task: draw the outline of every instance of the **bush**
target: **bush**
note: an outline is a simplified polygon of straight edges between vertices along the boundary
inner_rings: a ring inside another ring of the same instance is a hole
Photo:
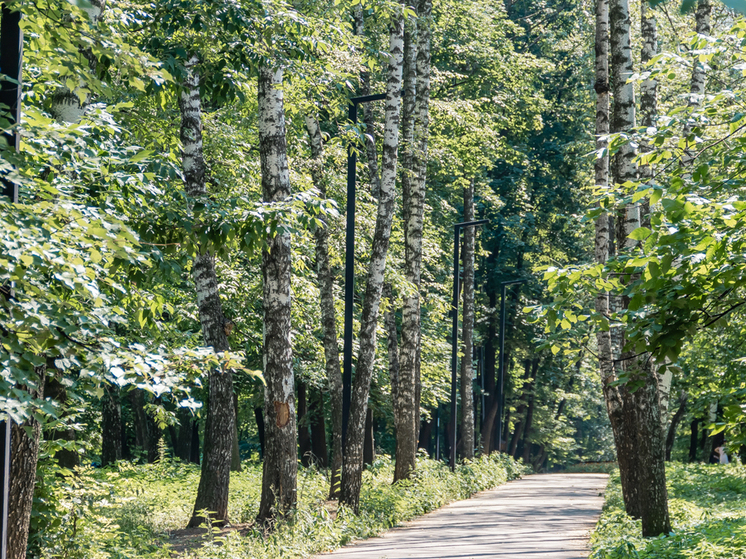
[[[171,532],[183,528],[189,520],[199,479],[199,467],[166,460],[158,464],[136,466],[123,462],[111,469],[80,468],[75,475],[46,475],[43,490],[46,509],[37,516],[32,557],[42,558],[87,559],[109,557],[135,559],[175,557],[208,559],[277,558],[298,558],[334,548],[356,539],[369,537],[455,500],[467,498],[476,492],[494,487],[520,476],[525,468],[509,458],[493,455],[459,465],[453,473],[445,464],[422,457],[418,458],[416,474],[409,480],[392,484],[394,464],[390,457],[382,456],[364,473],[359,516],[342,507],[335,514],[336,504],[325,502],[329,481],[325,473],[312,468],[299,468],[298,486],[299,504],[293,515],[266,534],[250,525],[258,509],[261,486],[261,465],[245,464],[242,472],[232,473],[229,514],[232,521],[245,525],[242,530],[210,530],[185,550],[173,549],[169,539]]]
[[[667,467],[667,482],[669,498],[669,508],[673,530],[671,534],[656,538],[642,539],[640,522],[626,515],[621,494],[621,487],[618,472],[612,475],[606,494],[604,510],[591,540],[593,551],[590,559],[625,559],[629,558],[650,559],[713,559],[746,557],[746,502],[742,499],[746,491],[746,469],[739,464],[723,465],[685,464],[669,463]]]

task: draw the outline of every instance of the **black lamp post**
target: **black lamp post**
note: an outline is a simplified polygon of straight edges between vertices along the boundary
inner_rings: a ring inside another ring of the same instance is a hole
[[[496,430],[494,438],[497,444],[497,451],[501,453],[502,447],[502,421],[504,410],[504,353],[506,313],[505,299],[507,286],[516,284],[525,283],[529,279],[525,279],[511,280],[500,283],[501,291],[501,310],[500,323],[499,346],[498,394],[498,408],[496,422]]]
[[[12,126],[20,122],[21,106],[21,80],[23,35],[20,27],[21,9],[11,10],[7,3],[2,3],[0,10],[0,77],[0,103],[8,107],[7,117]],[[11,432],[12,424],[9,414],[7,419],[0,424],[4,424],[4,433],[0,434],[0,453],[3,457],[1,504],[2,512],[0,542],[0,559],[6,559],[7,555],[10,477],[11,459]],[[3,176],[0,192],[0,196],[7,196],[13,204],[18,202],[18,186]],[[19,150],[20,135],[17,130],[13,130],[2,134],[11,150]]]
[[[458,223],[454,225],[454,267],[453,288],[452,309],[449,314],[452,319],[452,349],[451,366],[452,370],[451,389],[451,436],[452,436],[450,457],[451,469],[455,471],[457,434],[457,378],[458,356],[458,315],[460,283],[459,249],[460,233],[462,228],[481,225],[489,223],[489,219],[475,221]]]
[[[345,295],[343,369],[343,407],[342,444],[344,454],[351,399],[352,369],[352,349],[354,302],[354,273],[355,239],[356,185],[356,175],[357,153],[354,147],[348,145],[347,169],[346,237],[345,276]],[[349,119],[353,124],[357,123],[357,110],[359,104],[386,99],[386,93],[355,97],[350,98],[349,113]]]

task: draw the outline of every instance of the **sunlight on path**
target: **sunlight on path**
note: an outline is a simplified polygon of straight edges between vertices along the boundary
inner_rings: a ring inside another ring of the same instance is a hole
[[[490,491],[483,492],[470,499],[454,503],[376,538],[345,547],[333,553],[317,556],[317,559],[402,559],[408,558],[429,559],[574,559],[588,557],[588,537],[600,514],[603,503],[602,495],[608,479],[607,474],[543,474],[527,476]]]

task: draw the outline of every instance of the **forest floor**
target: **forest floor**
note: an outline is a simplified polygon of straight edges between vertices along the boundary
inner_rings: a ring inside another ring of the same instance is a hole
[[[341,549],[331,554],[319,555],[316,559],[405,559],[409,558],[432,559],[480,558],[511,559],[525,558],[558,559],[573,559],[587,557],[590,551],[588,540],[599,516],[604,502],[603,495],[608,479],[607,474],[541,474],[527,476],[495,489],[482,492],[468,500],[459,501],[388,532],[380,538],[373,538]]]
[[[612,474],[607,491],[603,514],[592,537],[593,559],[746,559],[746,467],[739,464],[722,465],[688,464],[669,462],[666,471],[672,533],[658,538],[641,538],[640,522],[629,517],[624,510],[618,473]]]

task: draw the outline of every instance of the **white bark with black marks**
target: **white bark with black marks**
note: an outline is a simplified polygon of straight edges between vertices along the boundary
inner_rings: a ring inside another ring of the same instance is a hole
[[[289,231],[279,231],[262,252],[264,343],[263,349],[265,388],[265,449],[261,500],[257,518],[258,522],[267,523],[279,515],[285,515],[295,506],[297,499],[297,461],[296,418],[294,395],[294,377],[292,365],[291,324],[291,240]],[[282,92],[283,70],[262,65],[259,72],[258,93],[258,111],[263,200],[267,202],[282,202],[291,195],[287,153],[283,90]]]
[[[627,512],[632,516],[641,518],[643,536],[656,536],[670,531],[665,480],[664,444],[660,418],[658,375],[653,369],[649,354],[638,356],[631,350],[623,350],[617,365],[617,375],[624,374],[634,383],[641,383],[633,393],[627,385],[615,386],[605,383],[604,391],[615,440],[624,500]],[[611,123],[611,132],[629,133],[634,127],[636,119],[634,88],[628,81],[633,72],[633,66],[630,39],[630,21],[628,0],[610,0],[609,21],[614,100]],[[619,257],[634,254],[639,244],[629,236],[641,224],[639,204],[629,203],[618,212],[616,223],[616,244]],[[614,182],[618,185],[637,179],[634,145],[628,143],[620,149],[614,159],[612,169]],[[616,303],[621,310],[628,308],[629,298],[625,296],[617,298]],[[623,335],[619,347],[624,348],[626,341]]]
[[[360,323],[359,346],[345,445],[345,457],[343,467],[340,502],[358,512],[362,479],[364,431],[370,385],[374,369],[377,321],[395,206],[397,163],[401,98],[403,51],[403,21],[400,15],[393,18],[390,29],[389,59],[386,94],[381,185],[379,196],[379,203]]]
[[[232,371],[211,370],[208,377],[208,397],[204,439],[204,449],[199,486],[189,527],[197,526],[205,521],[203,511],[209,511],[213,522],[219,525],[228,522],[228,498],[234,423]],[[191,207],[195,198],[206,196],[205,171],[202,143],[201,101],[199,87],[198,58],[192,55],[185,66],[186,77],[182,86],[179,103],[181,115],[180,137],[182,144],[182,161],[185,189]],[[218,353],[226,352],[229,348],[214,259],[208,248],[200,246],[193,262],[192,274],[194,282],[204,344]]]
[[[420,331],[419,308],[419,294],[422,236],[422,207],[414,163],[414,136],[416,113],[417,65],[417,21],[409,20],[405,22],[403,72],[404,94],[402,102],[402,114],[400,150],[405,252],[405,271],[407,279],[416,287],[412,293],[406,293],[403,299],[402,318],[402,334],[397,391],[392,392],[396,435],[396,444],[394,481],[408,478],[415,469],[419,426],[419,412],[416,395],[417,390],[416,377]]]

